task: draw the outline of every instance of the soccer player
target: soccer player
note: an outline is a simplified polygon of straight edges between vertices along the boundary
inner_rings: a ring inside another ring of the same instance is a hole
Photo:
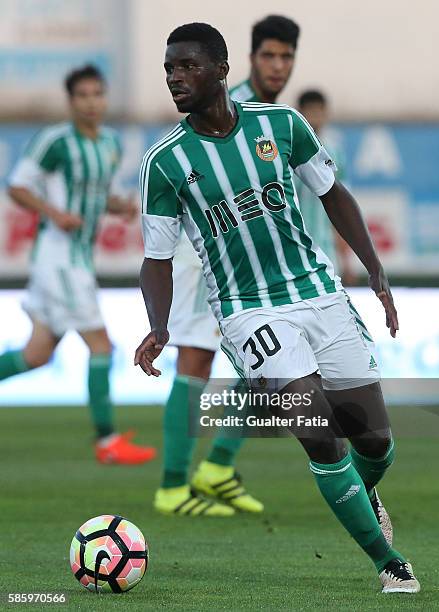
[[[292,20],[283,16],[271,15],[254,25],[252,31],[250,61],[251,66],[249,78],[230,89],[230,94],[233,99],[238,101],[275,103],[279,95],[286,85],[294,67],[297,45],[300,32],[300,27]]]
[[[191,410],[196,411],[200,394],[210,375],[212,363],[220,341],[218,325],[209,308],[207,300],[207,290],[200,261],[186,235],[182,231],[174,262],[174,297],[169,320],[170,343],[178,347],[177,372],[165,409],[164,418],[164,468],[161,486],[156,493],[154,504],[157,510],[169,514],[180,511],[182,504],[200,493],[215,497],[240,511],[259,513],[264,509],[262,503],[247,492],[234,467],[236,456],[244,439],[220,429],[214,440],[207,458],[197,468],[191,482],[192,492],[188,483],[188,471],[195,441],[188,430]],[[271,15],[253,26],[251,38],[251,71],[249,79],[230,90],[233,99],[266,102],[274,102],[286,84],[292,72],[300,29],[296,23],[285,17]],[[231,515],[230,509],[215,503],[206,510],[206,514],[213,516]],[[197,183],[201,178],[196,170],[187,178],[188,183]]]
[[[97,460],[103,463],[137,464],[151,460],[155,455],[155,449],[136,445],[130,442],[131,435],[115,433],[113,418],[113,409],[109,395],[109,378],[112,347],[99,309],[92,251],[99,218],[106,212],[123,216],[130,220],[135,217],[137,208],[134,202],[122,197],[114,179],[121,157],[121,148],[117,133],[101,124],[106,107],[106,84],[100,70],[90,65],[74,71],[67,76],[65,82],[72,121],[45,128],[38,133],[30,143],[11,175],[9,194],[16,203],[40,215],[40,226],[33,250],[30,279],[24,307],[32,321],[32,331],[30,339],[22,350],[6,352],[0,356],[0,380],[47,364],[62,337],[70,329],[77,331],[90,350],[88,377],[89,403],[97,438],[95,450]]]
[[[161,375],[153,363],[169,339],[167,325],[172,298],[172,262],[182,224],[201,260],[209,292],[208,299],[223,334],[222,345],[250,387],[279,388],[283,398],[293,393],[310,394],[312,401],[307,407],[290,408],[289,414],[294,418],[304,414],[312,420],[324,419],[327,425],[293,429],[308,456],[317,485],[336,517],[375,564],[385,592],[417,592],[420,587],[407,560],[391,546],[391,534],[382,520],[382,504],[376,517],[373,506],[376,500],[375,488],[393,459],[393,442],[381,391],[373,343],[367,340],[364,324],[351,306],[330,261],[308,236],[295,202],[291,169],[319,196],[333,224],[367,268],[371,286],[382,303],[392,338],[397,334],[398,320],[388,283],[355,199],[334,177],[332,161],[301,114],[287,106],[232,102],[227,89],[228,57],[225,41],[217,30],[206,24],[186,24],[173,31],[167,41],[165,67],[167,83],[178,110],[189,115],[144,155],[140,176],[145,254],[141,272],[141,286],[152,329],[136,350],[135,361],[149,375]],[[353,447],[349,448],[340,433],[348,436]],[[196,171],[199,181],[186,180]],[[361,422],[361,409],[368,415]]]
[[[302,216],[307,230],[317,244],[341,272],[344,283],[351,284],[355,283],[355,275],[351,268],[349,258],[349,246],[338,236],[318,198],[314,195],[302,181],[298,180],[295,182],[298,199],[300,203]],[[344,163],[343,152],[330,143],[325,142],[325,129],[329,121],[329,113],[327,97],[319,90],[306,90],[298,96],[297,107],[313,129],[337,166],[336,179],[343,181],[344,177]]]

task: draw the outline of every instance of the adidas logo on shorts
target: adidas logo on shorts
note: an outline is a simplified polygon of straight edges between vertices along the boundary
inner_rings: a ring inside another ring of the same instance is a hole
[[[369,366],[369,370],[371,370],[377,368],[377,363],[372,354],[370,359]]]

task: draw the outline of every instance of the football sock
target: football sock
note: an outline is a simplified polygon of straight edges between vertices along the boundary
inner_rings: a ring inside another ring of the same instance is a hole
[[[310,468],[314,475],[318,486],[323,496],[339,521],[371,559],[380,573],[389,561],[395,558],[405,561],[404,557],[398,552],[387,544],[373,510],[362,479],[351,462],[351,457],[349,453],[345,458],[334,464],[323,464],[310,461]]]
[[[224,466],[232,466],[234,463],[236,455],[240,449],[244,441],[244,438],[229,438],[218,435],[215,440],[212,448],[207,458],[209,462]]]
[[[114,433],[113,414],[113,406],[110,397],[110,388],[109,379],[111,363],[111,354],[91,354],[89,361],[88,385],[89,395],[89,404],[93,423],[99,439]]]
[[[31,369],[24,359],[24,355],[22,350],[11,351],[4,352],[0,357],[0,380],[3,380],[15,375],[25,372]]]
[[[178,487],[188,483],[188,471],[196,440],[194,436],[197,428],[197,422],[200,406],[200,396],[205,384],[203,380],[187,376],[177,375],[174,381],[172,389],[165,407],[164,418],[164,472],[162,482],[162,488]]]
[[[361,455],[353,448],[351,450],[352,464],[360,475],[368,493],[369,494],[382,478],[387,470],[393,463],[395,451],[394,450],[394,442],[392,438],[391,443],[385,455],[380,458],[371,458]]]
[[[244,428],[233,427],[233,428],[223,426],[219,430],[213,441],[212,447],[207,459],[209,462],[224,466],[234,466],[235,458],[241,447],[244,442]],[[238,410],[237,405],[225,407],[223,418],[229,416],[243,418],[247,413],[247,404],[242,410]],[[248,389],[239,381],[233,389],[238,393],[248,392]]]

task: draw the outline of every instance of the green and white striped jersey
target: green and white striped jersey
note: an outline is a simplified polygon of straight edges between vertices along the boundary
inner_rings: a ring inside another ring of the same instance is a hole
[[[185,261],[187,265],[196,266],[201,270],[201,263],[194,250],[185,232],[183,230],[180,235],[180,239],[178,249],[176,253],[176,257],[180,261]],[[244,101],[261,102],[252,88],[250,79],[249,79],[231,88],[229,92],[232,99],[238,101]]]
[[[337,264],[337,256],[334,229],[321,203],[318,199],[306,186],[302,181],[296,179],[295,184],[301,212],[307,231],[312,237],[315,243],[319,246],[335,265]],[[237,101],[257,102],[261,102],[251,84],[251,80],[249,78],[233,87],[229,90],[231,98]],[[333,147],[328,150],[337,167],[337,178],[342,181],[342,175],[341,164],[339,156],[334,154]]]
[[[114,176],[121,160],[121,148],[119,138],[114,130],[104,127],[100,128],[99,135],[95,140],[85,137],[70,123],[64,123],[42,129],[29,143],[22,157],[13,171],[9,182],[11,186],[27,188],[59,209],[80,215],[84,221],[82,227],[70,233],[64,232],[49,220],[42,218],[37,241],[39,252],[42,248],[56,250],[57,256],[73,265],[92,266],[92,250],[99,218],[106,210],[109,194],[118,192],[114,182]]]
[[[318,195],[326,194],[334,183],[332,162],[307,122],[298,112],[287,106],[235,102],[238,114],[236,126],[226,138],[215,138],[196,133],[186,119],[145,154],[140,173],[140,184],[142,203],[142,224],[145,246],[145,258],[168,259],[174,256],[179,237],[181,222],[202,262],[203,270],[209,290],[209,302],[218,320],[248,308],[292,303],[337,291],[342,288],[331,263],[305,231],[296,198],[291,169]]]
[[[261,101],[252,87],[250,78],[232,87],[229,91],[230,95],[233,100],[240,102],[261,102]]]

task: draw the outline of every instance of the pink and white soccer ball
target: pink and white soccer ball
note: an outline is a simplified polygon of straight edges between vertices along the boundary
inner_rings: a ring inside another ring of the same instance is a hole
[[[149,555],[148,546],[141,531],[132,523],[121,516],[113,515],[102,515],[89,520],[80,527],[73,538],[70,549],[70,563],[73,574],[84,587],[91,591],[120,593],[130,590],[140,582],[147,568]]]

